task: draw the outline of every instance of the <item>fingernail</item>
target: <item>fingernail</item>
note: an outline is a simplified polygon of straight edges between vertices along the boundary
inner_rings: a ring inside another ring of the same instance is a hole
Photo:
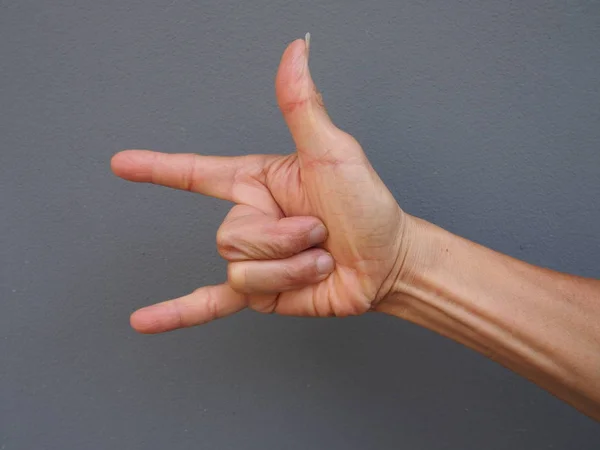
[[[330,254],[326,254],[318,257],[316,264],[317,270],[320,274],[328,274],[332,272],[334,267],[334,263],[333,259]]]
[[[310,32],[307,32],[305,36],[306,55],[306,60],[308,63],[310,51],[310,41],[311,37]]]
[[[305,44],[305,52],[298,52],[295,56],[295,58],[293,62],[296,73],[299,78],[303,76],[307,68],[308,64],[308,52]]]
[[[324,225],[319,225],[316,227],[310,232],[309,237],[309,245],[313,246],[314,245],[321,243],[324,241],[327,235],[327,231]]]

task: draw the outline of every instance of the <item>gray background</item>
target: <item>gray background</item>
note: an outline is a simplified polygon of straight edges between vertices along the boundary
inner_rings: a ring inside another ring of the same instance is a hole
[[[245,313],[207,326],[151,337],[137,335],[128,327],[128,316],[135,308],[189,292],[198,286],[223,280],[225,266],[216,253],[213,235],[230,205],[196,195],[120,181],[109,173],[109,157],[123,147],[218,154],[292,151],[292,142],[277,110],[273,90],[274,75],[285,44],[311,30],[313,35],[312,70],[334,120],[360,140],[381,175],[406,210],[496,249],[537,264],[587,276],[598,276],[600,264],[600,146],[600,3],[592,1],[328,1],[222,0],[52,1],[2,0],[0,12],[0,172],[1,176],[0,449],[598,449],[600,426],[525,380],[461,346],[400,320],[378,315],[347,319],[306,320]]]

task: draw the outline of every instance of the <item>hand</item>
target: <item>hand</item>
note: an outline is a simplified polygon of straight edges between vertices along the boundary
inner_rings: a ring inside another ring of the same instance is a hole
[[[153,183],[204,194],[236,203],[216,235],[219,253],[229,261],[227,284],[201,288],[186,296],[138,310],[131,317],[132,326],[142,333],[156,333],[199,324],[234,313],[246,307],[262,312],[304,316],[343,316],[360,314],[370,310],[388,295],[397,279],[403,277],[410,265],[407,243],[411,232],[411,217],[404,213],[373,169],[356,139],[332,125],[310,75],[308,67],[308,49],[304,40],[298,40],[289,45],[282,58],[276,81],[277,100],[297,147],[296,153],[282,156],[256,155],[237,157],[221,157],[160,153],[137,150],[124,151],[114,156],[112,166],[114,173],[127,180]]]

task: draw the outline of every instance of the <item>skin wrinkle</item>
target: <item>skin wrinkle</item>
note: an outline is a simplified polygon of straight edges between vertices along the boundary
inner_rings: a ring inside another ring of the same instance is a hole
[[[286,286],[291,287],[294,283],[296,278],[295,275],[293,268],[290,267],[288,263],[284,263],[280,266],[282,270],[281,277],[284,281]],[[300,270],[305,269],[303,266]]]
[[[335,172],[340,166],[345,166],[347,163],[333,156],[332,155],[331,151],[326,151],[323,155],[318,158],[312,158],[314,159],[307,158],[303,159],[301,163],[301,170],[330,170]],[[298,148],[297,152],[302,153],[303,151],[302,149]]]
[[[276,312],[277,307],[280,295],[279,293],[274,296],[273,300],[269,305],[268,307],[260,311],[261,313],[272,314]]]
[[[260,209],[264,212],[273,212],[277,214],[281,214],[281,210],[272,196],[269,190],[265,184],[264,169],[268,159],[266,155],[257,155],[254,157],[242,157],[245,162],[237,164],[234,171],[233,180],[230,185],[229,197],[237,203],[252,206],[256,199],[251,193],[256,190],[260,193],[259,198]]]
[[[401,249],[396,250],[396,258],[385,276],[372,301],[369,309],[371,309],[385,297],[393,287],[395,275],[402,273],[402,269],[406,262],[408,252]],[[400,242],[411,242],[405,239],[406,230],[405,229],[405,225],[402,225],[400,233]],[[382,290],[385,290],[389,291],[382,295]]]
[[[183,181],[184,185],[184,190],[191,192],[195,192],[194,185],[195,174],[197,169],[197,158],[192,153],[190,156],[189,170],[187,173],[187,180],[185,177]]]
[[[328,307],[325,313],[321,313],[323,317],[324,315],[326,318],[328,314],[333,314],[331,315],[338,316],[340,312],[336,310],[334,299],[334,295],[331,293],[335,291],[333,290],[328,290],[326,293],[326,298]],[[333,284],[338,279],[334,278],[332,280]]]
[[[304,108],[312,101],[311,94],[309,94],[304,98],[296,100],[292,100],[279,105],[280,109],[283,114],[289,114],[293,113],[298,109]]]
[[[305,220],[302,228],[297,228],[299,223],[287,218],[271,218],[257,210],[246,208],[253,212],[240,213],[242,206],[236,206],[226,218],[217,232],[217,247],[221,254],[233,259],[240,255],[247,255],[247,259],[257,259],[284,258],[291,256],[309,247],[309,234],[315,227],[314,223],[309,227]],[[256,224],[250,221],[258,218],[264,222]],[[232,211],[236,211],[234,216]]]
[[[214,293],[214,288],[209,290],[206,302],[206,307],[208,312],[209,320],[214,320],[220,318],[218,301]]]
[[[313,291],[311,297],[311,301],[312,309],[311,314],[317,317],[318,317],[322,316],[318,309],[318,302],[316,301],[317,297],[314,292],[318,289],[318,286],[313,289]]]
[[[365,166],[363,159],[356,160],[352,159],[342,159],[338,157],[330,156],[333,154],[333,150],[328,150],[325,154],[316,158],[302,158],[301,170],[314,171],[323,173],[323,170],[332,171],[335,173],[341,172],[345,170],[354,166],[360,168],[364,168]],[[298,153],[309,153],[308,151],[298,148]],[[326,172],[326,176],[331,176],[331,172]]]
[[[217,244],[217,248],[221,256],[225,258],[232,257],[238,253],[236,247],[230,243],[234,240],[230,235],[232,232],[230,227],[221,226],[217,232],[216,238]]]
[[[340,274],[345,273],[350,272],[350,276],[358,280],[361,285],[364,285],[366,281],[364,276],[358,272],[356,268],[349,266],[340,266]],[[342,310],[339,306],[335,307],[336,303],[340,301],[344,302],[344,299],[338,295],[338,296],[329,295],[329,299],[330,305],[331,310],[336,312],[335,316],[339,316],[343,317],[348,314],[340,313],[338,312]],[[333,282],[338,284],[338,288],[331,291],[332,292],[339,292],[342,290],[339,286],[339,283],[343,283],[340,275],[339,277],[333,278]],[[365,307],[361,312],[366,312],[370,306],[370,302],[367,300],[368,306],[364,305],[365,303],[363,299],[358,299]],[[353,308],[355,302],[345,302]],[[368,295],[360,295],[363,297],[368,297]]]
[[[153,159],[154,161],[150,166],[151,170],[150,171],[150,182],[154,184],[160,184],[160,182],[156,175],[156,169],[158,166],[158,164],[153,163],[158,160],[162,156],[158,153],[153,155]]]
[[[306,202],[306,196],[300,180],[301,172],[297,168],[291,167],[295,164],[299,164],[297,154],[291,154],[274,160],[269,164],[265,166],[265,185],[273,192],[283,191],[282,198],[289,198],[294,196],[293,192],[300,192],[300,206],[297,211],[288,211],[289,215],[303,215],[299,213],[310,209],[305,206]],[[273,200],[277,204],[282,216],[286,216],[284,210],[283,203],[273,196]],[[298,180],[292,184],[288,182],[290,178]]]
[[[266,243],[269,248],[269,255],[283,255],[287,253],[285,248],[290,247],[291,252],[290,256],[297,253],[307,246],[308,234],[304,230],[301,232],[289,231],[275,227],[273,223],[263,224],[262,233],[270,236],[270,240]],[[291,243],[293,245],[286,245],[287,242]]]
[[[175,301],[173,302],[172,303],[172,309],[174,310],[176,319],[177,320],[178,328],[181,327],[187,327],[186,322],[185,324],[184,316],[182,313],[181,307],[180,306],[180,302],[176,301]]]

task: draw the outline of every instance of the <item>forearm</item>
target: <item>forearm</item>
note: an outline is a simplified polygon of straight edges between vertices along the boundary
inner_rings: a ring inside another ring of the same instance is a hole
[[[415,219],[420,241],[428,247],[415,249],[415,267],[405,268],[405,274],[398,281],[393,294],[378,306],[378,310],[395,315],[426,327],[472,348],[480,352],[533,381],[592,417],[600,420],[600,281],[567,275],[533,266],[461,238],[425,222]]]

